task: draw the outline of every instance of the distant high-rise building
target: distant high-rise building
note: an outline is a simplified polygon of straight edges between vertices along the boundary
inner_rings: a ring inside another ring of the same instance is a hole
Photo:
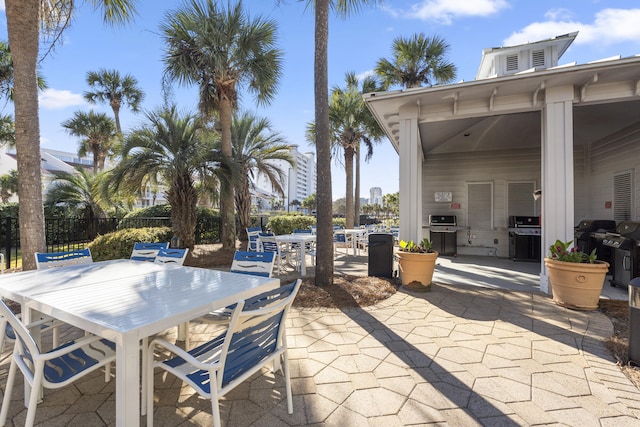
[[[289,163],[282,160],[275,160],[271,163],[277,165],[285,174],[285,179],[282,186],[284,194],[281,194],[274,189],[265,176],[259,176],[256,183],[256,187],[254,194],[260,193],[260,197],[264,199],[273,199],[282,203],[284,210],[295,211],[302,209],[297,203],[292,205],[292,202],[296,201],[300,203],[305,199],[316,192],[316,168],[315,153],[312,152],[302,153],[298,151],[298,145],[290,145],[289,154],[295,161],[295,166],[291,166]],[[269,202],[265,207],[269,208]]]
[[[382,189],[379,187],[373,187],[371,188],[370,189],[370,196],[369,203],[372,205],[377,205],[382,206]]]

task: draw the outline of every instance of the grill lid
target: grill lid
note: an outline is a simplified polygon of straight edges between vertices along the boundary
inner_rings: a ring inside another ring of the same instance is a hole
[[[539,217],[535,216],[510,216],[509,219],[509,228],[521,228],[525,227],[530,228],[540,228]]]
[[[611,220],[582,220],[575,229],[578,232],[585,232],[608,231],[614,231],[616,228],[615,221]]]
[[[446,225],[455,226],[456,224],[456,216],[454,215],[429,215],[429,225]]]

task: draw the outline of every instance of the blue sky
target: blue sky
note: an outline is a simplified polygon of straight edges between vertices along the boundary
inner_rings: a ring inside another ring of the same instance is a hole
[[[372,71],[378,59],[391,56],[391,46],[394,38],[421,33],[442,36],[450,45],[449,59],[458,67],[458,80],[474,80],[483,48],[514,45],[579,31],[576,41],[560,60],[560,64],[574,62],[583,63],[616,55],[629,56],[640,54],[640,4],[634,0],[387,0],[383,6],[366,9],[346,20],[331,17],[329,44],[329,86],[343,85],[345,73],[351,71],[361,75]],[[41,71],[50,88],[40,96],[41,141],[43,147],[76,152],[79,140],[67,135],[59,124],[72,117],[75,111],[92,109],[112,114],[108,106],[85,104],[81,94],[89,89],[86,83],[86,72],[106,68],[133,75],[146,94],[143,109],[152,110],[162,105],[161,80],[163,72],[162,58],[164,47],[159,29],[167,14],[181,5],[181,0],[139,0],[137,18],[125,27],[112,27],[103,24],[99,14],[89,5],[81,5],[70,29],[65,33],[64,42],[41,63]],[[257,109],[252,95],[243,95],[240,109],[253,111],[270,119],[275,130],[284,135],[290,144],[298,144],[300,152],[315,150],[305,140],[304,131],[307,123],[314,119],[313,74],[314,19],[312,11],[296,0],[283,0],[278,7],[275,1],[245,0],[244,4],[252,17],[260,15],[276,20],[279,30],[278,45],[284,52],[283,76],[276,96],[271,105]],[[384,194],[398,191],[398,157],[386,138],[375,147],[373,159],[362,166],[361,197],[368,197],[370,187],[381,187]],[[195,112],[198,107],[195,88],[175,87],[175,101],[183,111]],[[333,199],[345,196],[344,170],[337,162],[333,168]],[[144,116],[122,109],[121,118],[124,131],[142,125]],[[0,33],[6,41],[6,19],[3,13],[0,17]],[[3,113],[12,113],[12,105],[3,105]],[[0,0],[0,10],[4,12],[4,1]]]

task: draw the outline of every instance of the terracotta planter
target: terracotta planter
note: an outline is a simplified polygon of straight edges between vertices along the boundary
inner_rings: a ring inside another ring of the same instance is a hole
[[[397,254],[402,285],[409,285],[415,282],[417,282],[424,287],[430,287],[434,271],[436,260],[438,256],[438,252],[424,253],[405,252],[399,251]]]
[[[578,310],[593,310],[597,309],[600,296],[609,266],[608,262],[602,261],[597,261],[593,264],[587,263],[575,263],[559,261],[548,258],[544,258],[547,269],[549,280],[553,295],[553,299],[556,304],[565,307]]]

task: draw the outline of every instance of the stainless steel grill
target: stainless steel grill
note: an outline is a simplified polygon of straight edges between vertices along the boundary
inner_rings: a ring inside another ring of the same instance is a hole
[[[429,215],[430,240],[431,240],[433,249],[437,251],[442,255],[457,255],[457,232],[458,230],[456,216],[454,215]]]
[[[511,216],[509,219],[509,227],[508,229],[510,238],[509,255],[514,261],[541,261],[541,227],[539,223],[539,217],[535,216]]]
[[[622,221],[616,228],[615,232],[606,233],[602,244],[613,249],[613,276],[610,282],[612,286],[627,286],[632,279],[640,276],[640,222]]]

